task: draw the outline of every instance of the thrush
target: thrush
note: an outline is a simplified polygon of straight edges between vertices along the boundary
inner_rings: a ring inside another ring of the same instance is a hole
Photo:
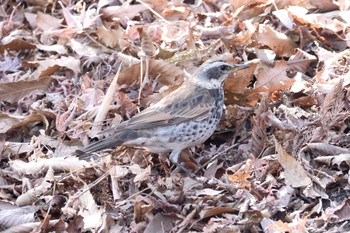
[[[205,142],[214,132],[219,122],[223,112],[224,100],[224,96],[223,83],[231,72],[249,67],[245,64],[232,64],[222,60],[218,60],[205,63],[175,91],[166,96],[157,103],[145,109],[128,120],[113,128],[111,136],[89,145],[83,149],[75,151],[81,157],[85,157],[101,150],[118,146],[128,146],[141,147],[154,153],[162,153],[171,152],[169,157],[172,162],[179,165],[179,157],[182,150]],[[111,128],[107,131],[111,132]]]

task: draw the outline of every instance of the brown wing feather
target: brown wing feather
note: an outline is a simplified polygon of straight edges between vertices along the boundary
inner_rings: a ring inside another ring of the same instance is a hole
[[[135,130],[144,129],[166,125],[176,124],[182,122],[193,120],[199,121],[207,117],[214,105],[214,99],[206,89],[198,89],[193,85],[193,90],[181,87],[164,98],[158,103],[137,114],[128,121],[119,127],[116,127],[115,130],[124,130],[131,129]],[[171,100],[177,99],[176,104]],[[193,93],[197,93],[194,97]]]

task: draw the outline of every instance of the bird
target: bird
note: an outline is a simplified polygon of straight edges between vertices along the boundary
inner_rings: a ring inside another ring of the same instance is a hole
[[[110,148],[114,148],[118,146],[124,146],[141,147],[153,153],[163,154],[164,153],[170,153],[169,158],[171,162],[179,166],[182,170],[187,171],[180,163],[180,154],[182,150],[204,143],[215,131],[223,113],[224,101],[224,94],[223,85],[230,73],[242,69],[249,68],[248,64],[233,64],[223,60],[213,60],[202,64],[193,75],[187,78],[180,87],[163,98],[157,103],[146,108],[121,124],[112,128],[102,132],[110,132],[111,135],[74,152],[81,158],[90,156],[95,152]]]

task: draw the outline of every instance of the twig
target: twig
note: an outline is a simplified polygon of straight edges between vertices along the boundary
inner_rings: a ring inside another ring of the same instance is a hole
[[[211,158],[210,160],[209,160],[198,168],[195,172],[196,173],[202,169],[214,160],[219,156],[225,153],[231,149],[237,146],[240,143],[235,143],[237,144],[234,144],[227,148],[221,152],[218,153],[212,157]]]
[[[154,10],[147,4],[141,0],[135,0],[145,6],[147,8],[154,14],[159,18],[165,22],[165,23],[170,24],[172,24],[168,21]]]

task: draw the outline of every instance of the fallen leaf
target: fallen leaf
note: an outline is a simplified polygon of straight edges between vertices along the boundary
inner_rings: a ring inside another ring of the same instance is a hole
[[[287,63],[290,68],[290,70],[297,71],[302,72],[300,73],[305,73],[309,67],[309,65],[313,62],[317,61],[317,60],[316,56],[310,54],[298,48],[297,48],[295,54],[291,56],[287,62]]]
[[[305,187],[311,184],[311,179],[309,178],[307,173],[297,160],[287,153],[277,141],[275,139],[275,145],[277,154],[277,158],[284,170],[284,174],[286,181],[287,184],[295,188],[304,187]]]
[[[39,65],[37,69],[33,73],[31,79],[35,80],[41,77],[44,77],[49,76],[59,70],[60,67],[64,67],[72,70],[72,71],[76,73],[80,72],[80,60],[77,59],[73,57],[69,56],[67,57],[63,56],[60,58],[55,58],[57,59],[52,58],[48,58],[44,60],[30,61],[27,62],[30,64],[37,64]]]
[[[286,34],[278,32],[268,25],[260,25],[259,30],[257,37],[258,41],[259,42],[269,47],[280,57],[289,57],[294,54],[294,50],[298,47],[295,42],[286,35]]]
[[[262,92],[272,92],[284,89],[286,89],[292,86],[295,81],[294,79],[291,79],[287,77],[287,71],[289,67],[285,61],[278,61],[275,66],[275,67],[266,71],[262,68],[258,69],[257,75],[256,76],[257,80],[255,84],[255,88],[251,91],[252,95],[253,93]]]
[[[172,64],[170,64],[162,60],[157,60],[151,59],[149,65],[149,76],[152,77],[157,78],[158,83],[162,85],[173,85],[181,83],[183,80],[184,73],[181,69]],[[118,79],[118,84],[120,85],[125,84],[129,85],[135,82],[139,82],[140,70],[140,63],[132,66],[122,71]],[[146,71],[143,70],[143,77]]]
[[[37,80],[29,81],[7,82],[9,83],[0,83],[0,101],[15,102],[24,97],[35,93],[42,92],[46,91],[53,79],[49,77],[48,77]]]

